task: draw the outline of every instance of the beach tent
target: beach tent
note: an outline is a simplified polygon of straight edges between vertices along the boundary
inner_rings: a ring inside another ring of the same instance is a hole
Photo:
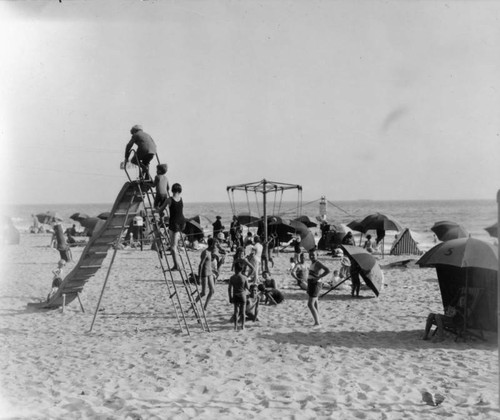
[[[421,255],[424,253],[418,247],[417,243],[412,236],[409,228],[406,228],[403,232],[394,242],[392,246],[390,251],[390,255]]]
[[[491,244],[485,241],[469,237],[455,239],[439,243],[421,257],[416,263],[422,267],[435,267],[437,275],[444,309],[452,303],[462,288],[478,288],[484,290],[475,306],[472,328],[493,331],[497,331],[497,295],[498,249]]]

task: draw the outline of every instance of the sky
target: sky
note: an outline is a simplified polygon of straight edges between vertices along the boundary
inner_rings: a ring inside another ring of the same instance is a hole
[[[0,69],[0,131],[3,149],[0,164],[3,187],[2,204],[75,203],[113,203],[127,177],[120,167],[133,124],[141,124],[156,142],[160,160],[169,164],[169,180],[182,183],[185,202],[227,201],[226,186],[264,179],[302,185],[304,200],[314,200],[325,194],[329,201],[351,200],[494,199],[500,186],[500,1],[199,1],[52,1],[0,1],[0,45],[3,57]]]

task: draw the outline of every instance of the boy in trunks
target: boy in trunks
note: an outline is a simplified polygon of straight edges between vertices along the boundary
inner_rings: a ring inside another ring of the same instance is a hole
[[[245,330],[245,319],[247,296],[247,291],[249,290],[248,279],[241,273],[242,267],[239,263],[235,263],[235,274],[229,279],[228,290],[229,300],[234,306],[234,330],[238,331],[237,323],[238,319],[241,318],[241,329]]]

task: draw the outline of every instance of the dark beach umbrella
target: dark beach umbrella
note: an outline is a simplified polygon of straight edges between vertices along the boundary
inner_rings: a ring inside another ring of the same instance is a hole
[[[188,240],[191,241],[198,240],[198,241],[204,238],[204,232],[203,228],[200,224],[196,219],[196,218],[197,217],[186,220],[186,224],[184,229],[183,232],[184,233],[188,236]]]
[[[309,228],[310,227],[316,227],[317,225],[316,223],[312,221],[309,217],[305,215],[302,215],[294,219],[293,220],[301,222]]]
[[[346,226],[355,231],[363,233],[366,233],[366,229],[365,229],[364,225],[362,225],[360,220],[354,220],[347,224],[348,225]]]
[[[364,230],[363,234],[364,233],[369,230],[388,231],[394,230],[395,231],[399,231],[403,230],[402,226],[399,223],[395,218],[389,215],[385,214],[378,213],[374,213],[365,217],[360,223]],[[356,230],[350,226],[349,227]]]
[[[76,212],[70,216],[70,219],[74,220],[79,222],[80,220],[85,219],[90,217],[88,214],[79,212]]]
[[[299,221],[293,220],[289,221],[283,221],[284,224],[288,225],[293,228],[294,232],[300,236],[301,240],[300,244],[304,249],[308,251],[312,250],[316,246],[313,234],[305,224]]]
[[[485,241],[470,237],[451,240],[437,244],[423,255],[416,263],[421,267],[435,267],[437,272],[444,306],[450,305],[450,296],[455,295],[460,287],[465,286],[466,291],[471,283],[473,287],[479,284],[485,284],[486,295],[497,295],[492,290],[497,287],[496,272],[498,272],[498,248]],[[490,307],[496,306],[496,300],[494,297],[490,303]],[[467,311],[464,320],[464,331],[467,325]],[[487,311],[487,308],[480,308],[479,312]],[[467,307],[467,300],[468,292],[465,293],[466,299],[465,306]],[[492,281],[484,281],[488,277],[492,277]],[[495,316],[490,316],[494,321]],[[489,316],[484,315],[486,320]]]
[[[241,225],[250,226],[257,226],[258,222],[260,218],[247,213],[241,213],[237,215],[236,214],[237,219]]]
[[[469,234],[466,229],[457,223],[450,221],[439,221],[434,224],[431,229],[436,235],[439,240],[444,241],[448,241],[453,239],[464,238],[468,238]]]
[[[379,296],[383,282],[383,274],[375,258],[371,254],[361,247],[346,245],[341,245],[342,248],[345,254],[346,254],[359,265],[360,269],[361,269],[360,274],[367,286],[374,292],[376,296]]]
[[[451,240],[437,244],[423,255],[416,263],[422,267],[434,267],[437,265],[448,265],[463,268],[468,268],[472,267],[481,268],[498,271],[498,251],[496,247],[485,241],[470,237]]]
[[[104,212],[100,213],[97,217],[101,219],[106,220],[110,217],[111,213],[109,212]]]
[[[36,217],[40,223],[46,224],[50,224],[59,222],[63,222],[63,218],[56,212],[52,211],[48,211],[45,213],[40,213],[36,215]]]
[[[498,222],[490,226],[485,228],[489,235],[493,237],[498,237]]]
[[[88,236],[92,236],[94,232],[96,232],[99,228],[105,224],[105,220],[95,217],[88,217],[90,218],[80,220],[80,224],[87,229],[87,232]]]

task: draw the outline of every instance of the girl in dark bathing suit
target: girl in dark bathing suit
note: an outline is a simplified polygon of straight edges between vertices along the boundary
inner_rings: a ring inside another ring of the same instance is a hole
[[[314,319],[314,327],[321,327],[319,314],[318,297],[322,287],[322,283],[321,279],[330,273],[330,270],[322,263],[318,260],[316,251],[314,249],[309,252],[309,256],[311,263],[308,273],[307,286],[307,292],[309,297],[308,302],[308,307]]]

